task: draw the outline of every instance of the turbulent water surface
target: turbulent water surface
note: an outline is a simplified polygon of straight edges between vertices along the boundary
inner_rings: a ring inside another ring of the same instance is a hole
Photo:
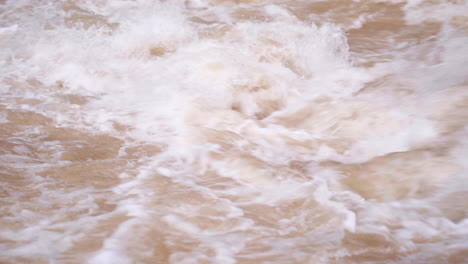
[[[2,0],[0,10],[0,263],[87,263],[91,264],[170,263],[276,263],[346,264],[361,263],[468,264],[468,2],[464,0],[257,0],[172,1],[140,0]]]

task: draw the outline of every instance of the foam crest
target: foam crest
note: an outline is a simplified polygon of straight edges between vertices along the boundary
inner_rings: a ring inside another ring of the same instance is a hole
[[[464,66],[468,59],[464,50],[467,41],[463,1],[356,1],[347,4],[342,1],[162,1],[143,0],[133,1],[39,1],[17,0],[0,4],[0,89],[0,171],[2,178],[0,237],[4,243],[0,257],[2,263],[32,262],[121,263],[426,263],[462,263],[466,258],[467,209],[466,160],[467,81]]]

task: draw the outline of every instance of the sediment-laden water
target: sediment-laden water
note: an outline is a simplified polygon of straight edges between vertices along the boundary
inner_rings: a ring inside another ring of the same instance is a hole
[[[244,1],[62,0],[2,0],[0,10],[0,263],[87,263],[91,264],[172,263],[198,263],[241,264],[273,263],[350,264],[356,263],[468,264],[468,4],[467,0],[330,0]]]

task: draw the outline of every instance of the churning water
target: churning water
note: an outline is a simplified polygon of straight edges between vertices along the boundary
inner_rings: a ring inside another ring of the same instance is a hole
[[[0,263],[81,263],[98,264],[163,263],[278,264],[291,263],[332,264],[365,263],[468,264],[468,0],[302,0],[214,1],[98,0],[5,0],[0,1]]]

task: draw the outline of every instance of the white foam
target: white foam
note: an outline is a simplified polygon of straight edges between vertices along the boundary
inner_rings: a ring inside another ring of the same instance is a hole
[[[292,256],[299,263],[310,259],[328,261],[331,254],[344,256],[352,252],[326,247],[340,244],[347,231],[378,234],[407,251],[423,248],[426,256],[432,247],[414,242],[444,237],[451,241],[466,233],[466,219],[455,223],[447,218],[435,204],[455,191],[467,191],[462,173],[446,175],[432,198],[387,202],[368,199],[342,182],[348,175],[338,172],[341,166],[364,163],[389,154],[433,147],[443,135],[438,129],[439,120],[427,112],[429,94],[466,82],[466,37],[449,25],[449,18],[463,14],[466,8],[454,4],[424,5],[423,1],[408,1],[404,8],[406,22],[413,25],[436,19],[445,23],[435,42],[417,45],[406,51],[394,51],[395,59],[377,64],[372,68],[360,68],[353,65],[344,29],[330,23],[319,26],[298,20],[289,7],[276,5],[244,4],[248,11],[258,11],[269,19],[235,19],[235,8],[228,4],[199,1],[75,1],[77,6],[105,22],[119,24],[113,29],[96,25],[87,29],[61,22],[66,15],[60,0],[52,3],[39,2],[34,8],[35,19],[18,8],[28,4],[27,0],[7,3],[17,24],[0,28],[0,42],[7,47],[1,51],[3,63],[2,73],[21,84],[2,83],[9,100],[5,100],[9,110],[20,109],[41,113],[53,119],[56,126],[103,133],[126,140],[125,147],[164,146],[159,153],[128,160],[130,170],[120,176],[123,183],[110,189],[120,199],[113,213],[129,216],[105,240],[103,246],[88,259],[88,263],[134,263],[137,259],[129,238],[145,241],[134,234],[138,227],[163,223],[169,233],[168,245],[179,242],[179,233],[200,244],[191,251],[170,253],[169,261],[175,263],[196,263],[208,260],[215,263],[236,263],[239,252],[250,258],[280,255],[278,263]],[[68,250],[79,237],[81,226],[97,222],[92,216],[61,225],[78,236],[48,232],[52,220],[17,206],[17,219],[42,219],[19,232],[8,230],[0,232],[1,237],[18,241],[23,245],[6,251],[8,256],[45,255],[50,258]],[[47,167],[42,160],[25,157],[28,148],[17,146],[11,149],[17,153],[0,155],[0,161],[12,168],[33,171]],[[204,197],[189,203],[171,200],[172,196],[146,183],[161,180],[161,175],[172,181],[169,185],[179,185]],[[203,205],[218,210],[220,215],[207,217],[211,220],[236,221],[221,231],[201,226],[189,219],[201,215]],[[467,133],[463,131],[454,136],[457,147],[451,150],[447,167],[466,168],[466,142],[460,139]],[[423,53],[425,44],[441,49],[439,60],[406,58],[409,53]],[[253,204],[272,209],[265,224],[249,215]],[[272,208],[294,200],[305,202],[306,206],[295,208],[292,216]],[[87,99],[85,104],[71,106],[59,98],[70,93]],[[76,200],[72,208],[96,210],[95,199]],[[392,95],[398,83],[416,94],[400,98]],[[360,28],[371,17],[362,14],[345,29]],[[263,252],[243,253],[250,242],[268,248]],[[392,80],[373,91],[365,90],[371,81]],[[21,103],[19,98],[37,98],[43,100],[35,106]],[[42,202],[53,200],[52,196],[67,197],[68,193],[57,192],[41,198]],[[305,221],[325,216],[327,221],[319,225]],[[204,185],[204,181],[220,181],[219,189]],[[57,162],[63,148],[57,145],[53,162]],[[322,253],[305,252],[310,245],[321,249]],[[0,123],[5,124],[8,115],[0,112]],[[79,194],[92,196],[96,194],[85,188]],[[41,134],[39,126],[24,132]],[[38,84],[27,86],[25,80],[35,80]],[[126,152],[121,149],[118,159],[124,159]],[[397,231],[389,227],[394,223],[400,225]],[[155,207],[155,199],[166,206]],[[436,179],[425,179],[428,183],[440,182]],[[204,204],[204,198],[217,203]],[[443,100],[451,96],[440,93]],[[117,122],[125,129],[116,129]]]

